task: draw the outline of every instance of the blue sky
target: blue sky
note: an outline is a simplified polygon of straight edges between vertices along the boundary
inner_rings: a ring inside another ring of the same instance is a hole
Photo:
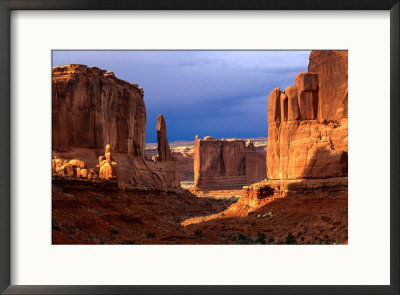
[[[114,72],[117,77],[132,83],[137,83],[144,89],[147,114],[146,142],[156,142],[156,119],[158,114],[163,114],[166,120],[169,141],[184,140],[194,140],[196,134],[202,137],[209,135],[218,138],[224,138],[235,137],[242,138],[267,136],[267,104],[268,95],[276,86],[284,90],[288,86],[293,84],[297,73],[307,71],[309,51],[53,51],[53,66],[69,64],[73,63],[94,66]]]

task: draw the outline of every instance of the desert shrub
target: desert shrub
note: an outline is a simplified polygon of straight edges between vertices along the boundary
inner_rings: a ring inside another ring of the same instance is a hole
[[[157,235],[153,232],[148,232],[146,235],[147,238],[153,238],[153,240],[156,236]]]
[[[257,238],[256,242],[263,244],[266,244],[265,235],[262,233],[258,232],[257,234]]]
[[[197,237],[202,238],[203,236],[202,230],[198,229],[196,229],[195,234]]]
[[[231,196],[229,199],[230,202],[235,203],[238,201],[239,197],[235,196]]]
[[[286,238],[285,244],[297,244],[295,237],[293,236],[291,232],[289,232]]]
[[[130,239],[126,239],[126,237],[122,242],[122,244],[125,244],[130,245],[135,244],[135,241]]]
[[[115,229],[112,229],[111,232],[113,234],[119,234],[119,231]]]
[[[245,240],[248,238],[246,236],[240,233],[238,236],[238,240]]]
[[[232,241],[236,241],[237,240],[237,236],[234,234],[230,234],[232,235],[229,235],[228,239]]]

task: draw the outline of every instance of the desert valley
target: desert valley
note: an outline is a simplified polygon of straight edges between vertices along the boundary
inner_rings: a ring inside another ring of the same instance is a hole
[[[113,72],[78,64],[70,64],[52,68],[52,244],[348,244],[348,51],[315,50],[310,53],[308,71],[297,73],[290,87],[270,89],[265,95],[265,137],[215,138],[210,135],[200,138],[195,132],[191,140],[169,142],[168,117],[158,114],[156,129],[146,130],[147,115],[144,96],[146,89],[118,78]],[[157,135],[157,142],[145,142],[149,132]]]

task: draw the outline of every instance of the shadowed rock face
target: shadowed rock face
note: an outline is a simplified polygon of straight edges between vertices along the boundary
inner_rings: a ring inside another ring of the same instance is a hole
[[[323,178],[347,176],[348,129],[347,116],[348,85],[347,80],[347,51],[313,51],[310,55],[309,72],[298,74],[295,81],[295,86],[288,86],[283,93],[279,88],[275,88],[269,95],[268,102],[268,124],[267,175],[268,179],[290,179],[313,178]]]
[[[116,78],[113,73],[94,67],[89,67],[82,65],[67,65],[53,68],[52,83],[52,125],[53,149],[67,150],[72,147],[99,148],[104,149],[106,144],[110,144],[113,151],[118,152],[126,152],[130,155],[144,157],[146,111],[143,96],[143,90],[136,85]]]
[[[165,160],[169,161],[173,161],[175,159],[173,159],[169,144],[168,143],[168,142],[165,119],[164,119],[163,115],[158,115],[157,122],[157,132],[158,152],[157,158],[160,162]]]
[[[81,65],[67,65],[53,68],[52,85],[52,136],[53,158],[69,160],[74,159],[83,160],[91,169],[99,165],[99,156],[111,157],[109,150],[113,151],[112,156],[118,164],[118,182],[145,189],[150,188],[167,188],[180,186],[175,161],[169,158],[170,152],[166,134],[165,121],[161,122],[160,135],[160,147],[164,160],[156,163],[145,159],[144,154],[145,149],[146,117],[146,111],[143,97],[144,93],[138,86],[116,78],[113,73],[98,68]],[[106,166],[102,174],[108,179],[111,170]]]
[[[252,143],[241,140],[217,140],[207,136],[203,141],[196,136],[195,145],[194,176],[194,186],[201,188],[240,188],[244,185],[259,181],[266,178],[265,161],[265,157],[256,151]]]

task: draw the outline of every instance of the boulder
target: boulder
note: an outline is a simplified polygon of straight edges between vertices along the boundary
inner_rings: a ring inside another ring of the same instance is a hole
[[[113,177],[112,169],[111,165],[107,162],[106,162],[100,167],[99,178],[108,179],[112,177]]]
[[[82,169],[86,167],[84,162],[80,160],[74,159],[72,160],[70,160],[69,163],[70,164],[75,167],[78,167]]]
[[[57,172],[57,168],[62,166],[62,162],[63,163],[61,159],[52,159],[52,172],[55,173]]]
[[[82,179],[83,178],[87,178],[88,176],[88,169],[81,169],[80,171]]]
[[[76,169],[75,167],[75,176],[79,178],[80,176],[81,178],[81,168],[77,167]]]
[[[71,164],[67,163],[63,166],[65,171],[64,174],[65,172],[67,176],[74,176],[74,166]]]

